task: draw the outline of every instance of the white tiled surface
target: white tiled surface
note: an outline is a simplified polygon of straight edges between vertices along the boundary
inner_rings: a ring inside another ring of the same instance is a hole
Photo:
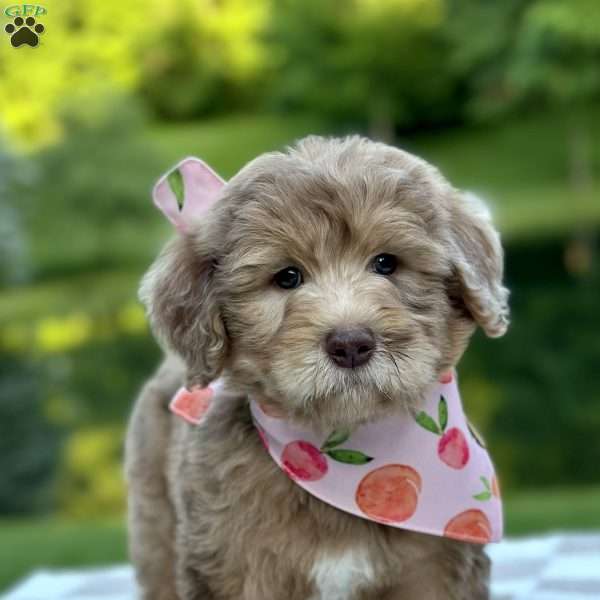
[[[582,534],[551,534],[543,537],[509,540],[497,545],[488,546],[488,550],[493,562],[492,588],[494,600],[600,600],[600,533]]]
[[[568,533],[506,541],[487,547],[493,562],[492,587],[493,600],[600,600],[600,533],[586,534]],[[134,600],[136,596],[132,569],[125,564],[101,569],[48,571],[39,569],[2,597],[3,600]]]

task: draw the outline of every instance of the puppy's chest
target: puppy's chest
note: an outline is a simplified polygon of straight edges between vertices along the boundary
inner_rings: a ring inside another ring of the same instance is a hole
[[[359,590],[366,588],[372,585],[375,579],[373,563],[366,549],[358,547],[341,552],[321,552],[317,557],[312,567],[310,575],[315,587],[315,592],[309,600],[354,600]]]

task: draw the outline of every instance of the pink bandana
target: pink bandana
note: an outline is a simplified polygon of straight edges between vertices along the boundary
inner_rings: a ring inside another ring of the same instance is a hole
[[[502,536],[502,507],[494,468],[482,441],[469,426],[463,410],[455,377],[450,374],[429,390],[422,411],[415,417],[409,414],[398,415],[375,423],[360,426],[352,432],[337,429],[324,436],[317,436],[311,429],[299,427],[251,399],[250,407],[254,422],[268,452],[280,468],[301,487],[319,499],[343,511],[390,526],[477,543],[498,542]],[[171,402],[171,410],[194,424],[199,424],[210,405],[214,387],[222,385],[219,380],[207,388],[189,391],[181,389]]]
[[[300,428],[251,399],[250,408],[257,429],[269,453],[280,468],[300,486],[326,503],[357,516],[395,527],[478,543],[501,540],[502,534],[502,508],[494,469],[486,449],[467,424],[454,375],[449,374],[430,389],[422,412],[417,415],[404,414],[359,427],[353,431],[337,430],[321,437],[309,429]],[[158,181],[153,194],[155,203],[184,236],[192,223],[200,219],[219,198],[224,181],[201,160],[189,157],[178,164]],[[180,389],[171,402],[170,410],[193,425],[199,425],[210,408],[215,391],[223,382],[219,380],[204,389]]]

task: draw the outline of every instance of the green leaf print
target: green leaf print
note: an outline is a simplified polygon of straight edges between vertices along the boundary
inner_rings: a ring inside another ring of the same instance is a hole
[[[325,452],[329,457],[339,462],[347,464],[358,465],[365,464],[373,460],[373,457],[368,456],[361,452],[360,451],[344,449],[332,449]]]
[[[441,435],[442,432],[437,424],[428,414],[423,411],[421,411],[415,418],[417,422],[420,426],[434,434]]]
[[[478,494],[474,495],[473,494],[473,498],[480,501],[485,501],[490,500],[492,496],[491,492],[487,491],[485,491]]]
[[[175,196],[180,210],[183,208],[184,200],[184,181],[181,173],[179,169],[176,169],[167,175],[167,181],[171,190]]]
[[[448,421],[448,407],[447,402],[443,396],[441,396],[438,406],[438,414],[439,426],[443,432],[445,431]]]
[[[346,429],[337,429],[332,431],[326,440],[321,447],[321,451],[325,451],[337,446],[346,441],[347,441],[350,436],[350,431]]]
[[[491,485],[489,481],[486,477],[482,476],[480,478],[485,488],[485,490],[477,494],[473,495],[473,498],[480,501],[487,501],[492,498],[492,494]]]

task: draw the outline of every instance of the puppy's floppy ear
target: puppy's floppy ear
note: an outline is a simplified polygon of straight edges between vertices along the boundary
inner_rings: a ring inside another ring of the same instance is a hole
[[[499,337],[505,333],[509,323],[508,290],[502,285],[503,269],[503,252],[498,232],[493,228],[490,212],[480,199],[469,193],[457,194],[451,207],[452,259],[457,288],[455,292],[459,295],[470,315],[489,337]]]
[[[206,243],[207,223],[200,223],[207,210],[217,200],[224,183],[206,164],[197,159],[191,158],[183,161],[159,180],[154,189],[154,202],[176,227],[179,233],[163,250],[142,281],[139,296],[146,307],[152,328],[160,341],[183,358],[188,370],[186,387],[196,385],[205,386],[218,377],[223,367],[227,351],[227,337],[218,302],[214,281],[216,259]]]
[[[153,330],[162,343],[182,357],[187,367],[188,372],[186,384],[188,388],[197,385],[204,387],[217,378],[223,367],[227,352],[227,335],[217,300],[214,282],[214,263],[211,256],[202,252],[190,237],[177,237],[166,246],[143,279],[139,296],[146,307]]]

